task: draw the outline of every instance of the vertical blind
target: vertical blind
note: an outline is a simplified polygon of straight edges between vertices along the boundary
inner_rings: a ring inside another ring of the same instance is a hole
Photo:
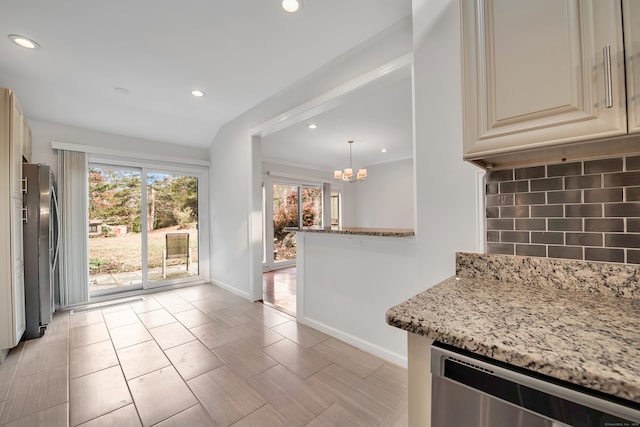
[[[58,185],[61,209],[61,227],[60,234],[61,238],[60,253],[60,297],[59,306],[63,308],[88,302],[89,298],[88,236],[88,181],[87,154],[83,152],[59,150],[59,172]]]

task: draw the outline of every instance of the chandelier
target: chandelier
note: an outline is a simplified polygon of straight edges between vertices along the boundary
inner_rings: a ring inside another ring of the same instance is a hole
[[[367,169],[365,168],[358,169],[355,179],[353,179],[352,156],[352,145],[354,141],[350,140],[346,142],[348,142],[349,146],[349,167],[343,170],[345,171],[335,170],[334,173],[333,178],[337,180],[341,180],[347,182],[357,182],[364,181],[367,176]]]

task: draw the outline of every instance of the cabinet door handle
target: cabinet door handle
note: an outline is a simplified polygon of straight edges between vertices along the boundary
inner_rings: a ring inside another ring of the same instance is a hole
[[[612,91],[612,86],[611,63],[611,49],[609,45],[608,45],[603,48],[604,64],[604,70],[605,92],[605,108],[613,108]]]

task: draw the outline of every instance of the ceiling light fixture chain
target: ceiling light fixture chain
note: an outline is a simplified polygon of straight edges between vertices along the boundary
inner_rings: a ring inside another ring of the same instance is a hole
[[[333,175],[334,179],[352,183],[355,182],[360,182],[365,180],[367,176],[367,168],[362,168],[358,169],[355,179],[353,179],[352,153],[352,146],[354,142],[352,139],[348,141],[349,147],[349,167],[343,171],[335,170]]]

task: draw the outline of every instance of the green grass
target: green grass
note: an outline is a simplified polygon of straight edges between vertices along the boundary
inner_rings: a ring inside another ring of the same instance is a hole
[[[141,270],[142,238],[142,233],[130,233],[124,236],[104,237],[93,237],[89,239],[89,259],[90,275],[109,273],[119,273],[137,271]],[[177,226],[154,230],[148,233],[148,268],[160,267],[162,263],[162,254],[165,247],[165,234],[171,232],[189,232],[189,245],[192,250],[192,262],[198,262],[198,233],[194,223],[191,228],[177,231]],[[171,259],[167,261],[167,265],[185,264],[183,259]]]

